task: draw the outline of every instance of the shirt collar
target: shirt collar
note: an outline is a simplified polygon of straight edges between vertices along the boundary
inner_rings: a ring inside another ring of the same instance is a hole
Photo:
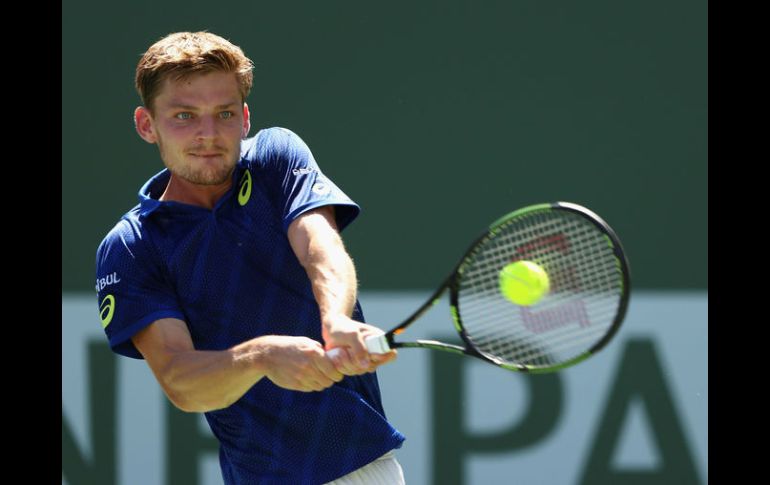
[[[163,193],[170,179],[170,170],[164,169],[152,177],[142,186],[138,194],[140,205],[139,212],[140,216],[146,216],[150,214],[160,206],[165,204],[165,202],[158,200]]]
[[[139,203],[139,215],[145,217],[149,215],[160,207],[168,207],[173,204],[180,205],[172,201],[160,201],[159,199],[162,195],[170,179],[171,173],[166,167],[164,169],[149,179],[141,188],[138,193]],[[243,160],[239,160],[233,173],[233,187],[235,187],[242,174],[244,169]],[[230,192],[234,189],[231,187]]]

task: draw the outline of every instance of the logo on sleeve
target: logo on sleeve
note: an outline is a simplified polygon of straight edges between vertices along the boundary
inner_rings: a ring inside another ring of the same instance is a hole
[[[106,328],[110,323],[113,317],[115,308],[115,300],[113,295],[107,295],[102,301],[100,308],[100,319],[101,319],[103,328]]]
[[[296,168],[291,171],[295,175],[304,175],[313,173],[314,171],[313,169],[303,168]]]
[[[245,170],[239,185],[238,201],[241,206],[243,206],[249,201],[251,193],[252,187],[252,181],[251,176],[249,170]]]
[[[108,276],[101,278],[96,279],[96,291],[99,292],[107,286],[117,283],[121,281],[118,276],[116,272],[114,272]]]
[[[324,182],[316,182],[312,187],[312,191],[316,194],[322,196],[328,195],[329,194],[331,190],[331,186],[328,184]]]

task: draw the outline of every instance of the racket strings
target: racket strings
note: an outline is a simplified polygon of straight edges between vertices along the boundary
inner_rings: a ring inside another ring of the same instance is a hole
[[[549,359],[535,360],[545,354],[541,343],[529,337],[529,333],[518,333],[510,332],[505,334],[497,333],[473,338],[475,344],[482,350],[499,358],[505,358],[510,363],[519,363],[529,365],[553,365],[568,359],[554,360],[553,356]],[[581,348],[586,348],[599,340],[607,332],[605,328],[595,327],[576,334],[568,332],[554,333],[549,339],[549,346],[556,348],[566,345],[577,346]],[[603,313],[596,313],[595,318],[613,318],[614,310]]]
[[[467,337],[481,351],[512,365],[548,366],[557,365],[579,356],[597,344],[612,326],[622,295],[622,275],[617,258],[605,234],[592,222],[577,214],[567,211],[545,210],[528,214],[502,224],[472,252],[463,268],[458,291],[458,305]],[[515,260],[529,260],[541,265],[549,276],[551,290],[542,300],[530,307],[522,307],[509,302],[499,291],[499,272],[506,265]]]

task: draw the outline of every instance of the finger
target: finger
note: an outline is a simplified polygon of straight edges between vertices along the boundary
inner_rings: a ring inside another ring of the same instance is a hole
[[[360,361],[356,360],[350,352],[348,352],[347,357],[343,362],[342,367],[339,371],[348,376],[356,376],[360,375],[366,371],[361,367]]]
[[[364,371],[370,366],[371,361],[369,353],[364,342],[364,337],[362,334],[358,334],[357,338],[352,340],[350,347],[347,348],[351,358],[352,363],[359,372]]]
[[[327,355],[334,365],[337,371],[344,375],[356,375],[360,372],[354,363],[351,355],[346,347],[336,347],[327,352]]]
[[[394,349],[384,354],[372,354],[372,363],[369,368],[369,372],[373,372],[379,367],[383,365],[391,362],[397,358],[397,353]]]
[[[332,380],[325,377],[325,376],[319,374],[313,378],[306,380],[305,388],[309,391],[314,391],[316,392],[321,391],[329,387],[335,383]]]
[[[397,351],[394,349],[386,353],[382,354],[371,354],[372,363],[376,365],[380,365],[391,362],[397,358]]]
[[[328,378],[331,382],[338,382],[343,379],[344,375],[338,371],[331,357],[327,353],[314,360],[314,363],[316,367],[324,377]]]

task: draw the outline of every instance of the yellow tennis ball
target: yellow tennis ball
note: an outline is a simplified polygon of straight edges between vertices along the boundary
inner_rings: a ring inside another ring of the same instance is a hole
[[[542,267],[534,262],[522,260],[508,264],[499,272],[499,285],[502,295],[512,302],[518,305],[527,306],[532,305],[539,301],[550,289],[550,284],[548,276]]]

